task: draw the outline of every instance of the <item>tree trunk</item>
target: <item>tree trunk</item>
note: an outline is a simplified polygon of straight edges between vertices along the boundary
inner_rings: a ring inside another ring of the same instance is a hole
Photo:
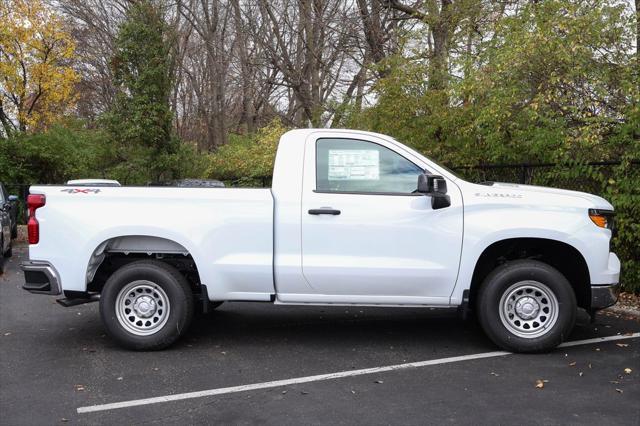
[[[636,70],[638,73],[637,77],[639,89],[640,87],[640,31],[640,0],[635,0],[636,18],[636,59],[638,63]]]
[[[429,68],[429,88],[432,90],[443,90],[447,87],[448,77],[448,63],[450,35],[451,33],[448,20],[449,10],[451,4],[451,0],[441,0],[441,6],[439,14],[435,20],[435,24],[431,25],[431,32],[433,40],[433,49],[430,67]]]

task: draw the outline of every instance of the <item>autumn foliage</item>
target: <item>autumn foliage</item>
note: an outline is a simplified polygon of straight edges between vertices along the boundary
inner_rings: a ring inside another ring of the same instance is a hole
[[[6,136],[17,131],[36,131],[43,130],[70,111],[74,104],[74,85],[80,78],[71,65],[74,54],[75,42],[65,29],[61,18],[53,12],[40,0],[2,0],[0,4],[0,118],[2,125],[0,132]]]

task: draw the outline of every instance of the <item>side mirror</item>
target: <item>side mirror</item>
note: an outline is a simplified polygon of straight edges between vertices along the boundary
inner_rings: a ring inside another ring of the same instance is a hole
[[[19,200],[18,196],[14,195],[9,195],[8,197],[8,201],[13,202],[17,202]]]
[[[447,194],[447,185],[446,181],[442,176],[430,174],[424,174],[419,175],[418,180],[417,192],[431,197],[432,205],[432,209],[438,209],[448,207],[451,205],[450,198]]]

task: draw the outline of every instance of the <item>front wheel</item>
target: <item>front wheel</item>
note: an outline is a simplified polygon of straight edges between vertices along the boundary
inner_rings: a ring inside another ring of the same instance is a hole
[[[102,291],[100,299],[100,312],[103,323],[109,335],[126,348],[137,350],[158,350],[170,346],[186,331],[193,317],[193,295],[188,283],[182,274],[169,264],[153,260],[143,260],[130,263],[115,271],[107,281]]]
[[[576,298],[569,282],[559,271],[547,264],[532,260],[517,260],[501,265],[489,274],[479,290],[476,307],[481,325],[487,335],[499,346],[507,350],[517,352],[541,352],[551,350],[564,341],[574,327],[576,315]]]

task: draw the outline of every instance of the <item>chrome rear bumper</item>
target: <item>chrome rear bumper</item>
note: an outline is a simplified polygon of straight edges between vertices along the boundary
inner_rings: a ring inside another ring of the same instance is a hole
[[[60,295],[62,292],[58,274],[54,267],[49,262],[43,261],[25,261],[20,265],[25,275],[25,283],[22,288],[25,290],[35,294]]]

